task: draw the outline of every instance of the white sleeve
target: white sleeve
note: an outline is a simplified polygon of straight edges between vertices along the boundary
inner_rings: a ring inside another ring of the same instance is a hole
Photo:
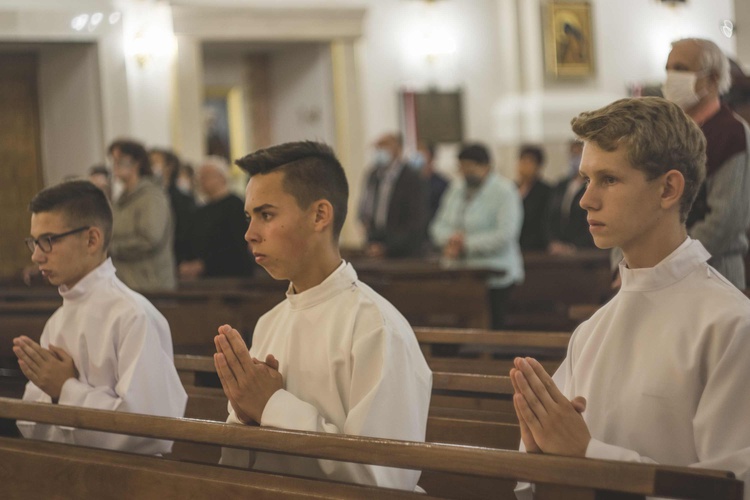
[[[177,374],[171,353],[164,352],[158,336],[169,332],[158,331],[164,327],[146,314],[139,314],[123,321],[118,332],[113,332],[118,356],[111,362],[116,363],[117,381],[115,387],[103,386],[94,387],[79,379],[68,379],[63,385],[58,404],[96,409],[128,412],[158,416],[183,417],[187,398]],[[59,428],[66,435],[62,441],[87,446],[120,450],[145,454],[156,454],[167,453],[171,450],[172,442],[139,437],[114,434],[79,429]]]
[[[298,398],[286,390],[278,390],[267,403],[261,419],[261,425],[295,430],[366,436],[415,441],[424,441],[431,388],[431,373],[425,368],[424,372],[415,366],[415,351],[397,334],[389,331],[387,325],[354,337],[351,355],[353,361],[350,387],[341,389],[349,391],[349,407],[343,428],[339,428],[324,417],[315,406]],[[420,475],[419,471],[383,467],[326,460],[319,460],[319,465],[329,479],[408,490],[414,490]]]
[[[747,393],[746,383],[750,376],[750,327],[744,318],[732,327],[736,330],[722,339],[717,333],[706,347],[705,362],[707,369],[706,382],[693,419],[693,435],[698,461],[687,466],[691,467],[733,471],[737,479],[750,485],[750,427],[740,415],[750,415],[750,398],[741,396]],[[655,460],[630,449],[605,443],[592,437],[586,451],[586,458],[590,458],[656,464]],[[525,500],[533,497],[528,483],[519,483],[516,495],[519,500]],[[558,379],[558,375],[567,366],[567,357],[554,377],[557,384],[565,378]],[[750,500],[750,489],[746,488],[744,498]]]

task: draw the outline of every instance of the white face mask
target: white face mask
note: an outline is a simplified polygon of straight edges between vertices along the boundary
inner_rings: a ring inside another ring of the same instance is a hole
[[[694,107],[700,100],[702,96],[698,95],[695,90],[695,85],[699,73],[695,72],[668,70],[666,80],[662,88],[662,91],[666,99],[678,105],[684,110],[688,110]]]
[[[112,201],[117,201],[122,195],[124,191],[125,187],[123,182],[119,178],[114,178],[112,182]]]

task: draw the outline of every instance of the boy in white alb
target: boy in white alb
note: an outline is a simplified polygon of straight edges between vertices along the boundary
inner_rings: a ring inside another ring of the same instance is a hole
[[[253,153],[236,162],[252,176],[247,187],[245,209],[250,222],[246,235],[256,261],[276,279],[289,279],[288,298],[258,321],[249,352],[238,332],[227,325],[220,327],[216,340],[215,364],[230,405],[228,423],[255,424],[288,429],[418,441],[424,441],[433,378],[409,324],[392,305],[359,280],[352,266],[341,259],[337,242],[347,211],[348,187],[344,171],[330,147],[310,141],[284,144]],[[262,453],[253,456],[245,450],[224,449],[221,463],[255,469],[409,490],[415,489],[421,472],[416,471]]]
[[[676,105],[660,98],[623,99],[599,110],[578,115],[572,122],[573,131],[585,142],[580,172],[588,185],[580,204],[587,211],[590,230],[598,248],[622,247],[624,257],[620,267],[622,286],[617,295],[572,334],[566,359],[551,379],[536,360],[517,358],[510,374],[515,387],[514,402],[522,433],[521,449],[529,452],[729,470],[746,483],[750,476],[750,400],[746,386],[750,371],[750,301],[706,262],[711,257],[699,241],[688,238],[684,221],[705,175],[705,140],[698,126]],[[515,494],[520,500],[533,498],[533,486],[520,482]],[[750,500],[750,489],[746,488],[745,498]]]
[[[39,344],[25,336],[15,337],[13,349],[22,371],[29,379],[23,398],[26,401],[52,403],[89,408],[174,417],[183,417],[187,397],[174,367],[171,336],[167,321],[145,298],[126,287],[115,275],[115,269],[107,254],[112,228],[112,212],[105,194],[88,181],[73,181],[50,187],[37,194],[31,203],[31,237],[26,239],[34,262],[51,284],[58,285],[63,304],[46,323]],[[173,442],[19,421],[17,425],[24,437],[152,455],[169,453]]]

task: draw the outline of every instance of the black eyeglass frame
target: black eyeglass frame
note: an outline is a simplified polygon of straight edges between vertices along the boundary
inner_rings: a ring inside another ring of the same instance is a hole
[[[91,226],[83,226],[67,232],[59,234],[53,234],[41,236],[40,238],[36,239],[32,237],[28,237],[24,240],[27,246],[32,253],[35,251],[35,247],[38,246],[44,253],[48,253],[52,251],[53,243],[62,238],[91,228]]]

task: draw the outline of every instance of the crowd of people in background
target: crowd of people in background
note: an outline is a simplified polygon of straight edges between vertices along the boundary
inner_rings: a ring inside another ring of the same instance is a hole
[[[128,139],[119,139],[109,145],[107,163],[94,165],[87,171],[87,179],[104,192],[113,205],[114,227],[109,253],[117,267],[119,279],[135,290],[174,289],[179,280],[234,276],[251,276],[256,267],[243,236],[247,225],[242,200],[230,190],[230,164],[219,156],[208,156],[196,169],[182,161],[173,151],[163,148],[147,149],[142,143]]]
[[[370,258],[440,258],[445,265],[496,268],[505,272],[488,280],[497,317],[492,326],[501,327],[503,303],[513,285],[523,280],[522,252],[543,252],[553,255],[568,255],[595,247],[581,199],[587,188],[578,172],[584,144],[572,139],[568,145],[568,161],[563,179],[549,184],[543,174],[548,155],[540,144],[524,144],[519,147],[514,180],[500,174],[487,145],[469,142],[460,147],[453,172],[437,170],[435,162],[437,144],[420,140],[407,150],[399,133],[385,133],[374,142],[359,198],[358,219],[365,233],[364,255]],[[229,189],[231,165],[223,158],[210,155],[195,170],[167,148],[148,149],[133,140],[117,140],[108,147],[108,163],[91,166],[87,178],[106,193],[113,205],[115,224],[110,252],[124,282],[135,289],[174,288],[178,280],[251,275],[255,266],[240,230],[246,223],[241,199]],[[712,263],[739,287],[744,285],[743,255],[747,250],[747,209],[745,189],[728,189],[749,179],[742,175],[747,164],[746,143],[733,137],[744,137],[726,105],[720,105],[719,96],[727,94],[736,101],[736,91],[726,94],[729,86],[728,59],[710,42],[689,39],[676,42],[669,57],[664,93],[699,123],[708,139],[708,176],[687,222],[692,235],[704,243],[714,256]],[[679,79],[679,73],[702,68],[705,73],[720,75],[714,80],[701,75],[689,90]],[[613,253],[613,263],[619,262],[619,254]]]

